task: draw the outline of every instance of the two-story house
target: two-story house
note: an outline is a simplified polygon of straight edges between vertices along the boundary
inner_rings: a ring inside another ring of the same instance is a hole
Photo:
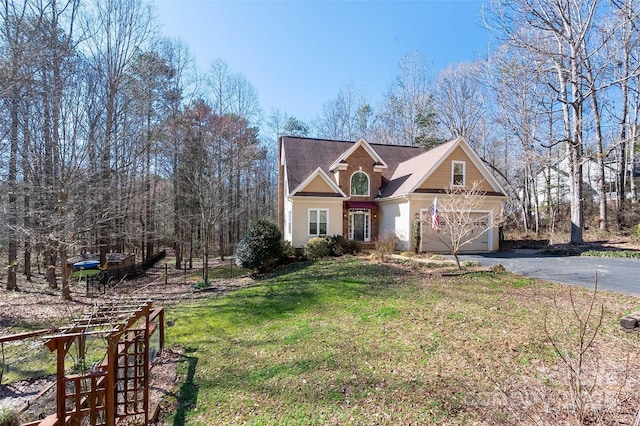
[[[343,235],[349,239],[365,243],[374,242],[382,233],[392,232],[399,238],[399,249],[414,249],[411,234],[415,219],[425,216],[435,197],[443,194],[450,185],[464,186],[475,181],[481,182],[481,190],[485,193],[483,212],[489,212],[486,235],[468,246],[465,251],[492,251],[498,249],[498,234],[492,219],[500,214],[505,192],[464,139],[457,138],[428,151],[418,147],[372,144],[363,139],[354,142],[284,136],[279,138],[279,223],[285,240],[290,241],[294,247],[300,248],[312,237],[328,235]],[[419,251],[447,251],[441,243],[423,237]]]

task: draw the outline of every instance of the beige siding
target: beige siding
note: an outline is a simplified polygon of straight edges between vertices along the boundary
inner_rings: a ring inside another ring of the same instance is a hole
[[[331,193],[335,192],[326,182],[321,176],[316,176],[305,188],[301,188],[300,192],[308,192],[327,193]]]
[[[482,191],[492,191],[494,190],[486,181],[481,173],[462,149],[458,146],[450,155],[429,177],[420,187],[420,189],[446,189],[451,185],[452,161],[461,161],[465,162],[465,183],[468,188],[474,181],[482,182],[479,189]]]
[[[296,248],[301,248],[309,239],[315,236],[309,236],[308,229],[309,209],[328,209],[327,235],[342,235],[343,211],[343,201],[341,198],[333,200],[329,199],[324,200],[320,199],[305,199],[295,198],[292,204],[292,245]]]
[[[488,198],[478,208],[479,211],[478,216],[486,216],[487,212],[491,212],[492,222],[491,228],[470,244],[462,247],[461,252],[472,252],[495,251],[499,250],[499,236],[498,227],[496,224],[501,213],[502,201],[499,199],[492,199]],[[429,217],[427,212],[433,203],[433,198],[424,200],[411,199],[411,217],[415,217],[416,212],[423,218],[423,228],[421,246],[421,251],[428,252],[448,252],[448,248],[434,236],[433,232],[429,226]]]

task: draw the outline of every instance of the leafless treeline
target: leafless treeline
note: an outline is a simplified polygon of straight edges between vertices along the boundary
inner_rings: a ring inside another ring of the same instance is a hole
[[[229,254],[251,219],[274,216],[276,159],[257,130],[262,115],[253,85],[220,60],[212,63],[204,77],[194,70],[187,48],[178,41],[162,39],[153,23],[153,10],[141,0],[0,0],[0,115],[2,232],[0,246],[7,262],[7,288],[15,288],[18,271],[30,277],[35,267],[46,273],[52,288],[61,285],[64,297],[69,297],[66,277],[55,277],[67,255],[79,250],[100,251],[102,260],[108,251],[138,251],[145,259],[165,243],[176,246],[178,268],[196,255]],[[310,124],[275,109],[266,119],[273,136],[284,133],[353,140],[362,137],[377,143],[433,145],[458,135],[466,138],[509,190],[518,220],[526,230],[553,228],[565,214],[572,242],[581,242],[584,226],[595,222],[602,229],[634,224],[629,212],[637,205],[636,170],[638,123],[640,108],[640,6],[637,0],[514,0],[493,0],[485,12],[486,25],[494,36],[486,60],[452,65],[436,75],[431,75],[426,57],[411,52],[399,62],[397,74],[379,103],[373,105],[354,81],[347,83]]]
[[[140,0],[22,0],[3,0],[0,5],[0,128],[3,220],[1,246],[7,266],[7,289],[16,288],[18,272],[30,279],[34,268],[46,273],[50,287],[61,288],[63,297],[70,297],[65,264],[67,257],[79,251],[99,251],[102,262],[110,251],[139,252],[144,259],[153,255],[161,245],[174,244],[179,268],[190,254],[229,254],[251,219],[273,215],[273,190],[275,162],[259,142],[256,125],[258,110],[257,96],[250,83],[220,62],[213,63],[206,80],[194,73],[188,51],[180,42],[162,39],[153,24],[153,10]]]
[[[503,0],[494,0],[487,5],[484,16],[493,41],[485,60],[452,65],[435,75],[430,75],[426,59],[419,53],[408,54],[399,64],[396,77],[378,105],[371,104],[356,83],[348,83],[327,103],[316,121],[308,124],[291,117],[272,114],[272,121],[281,121],[288,133],[307,133],[325,137],[352,139],[364,136],[372,142],[431,145],[456,136],[465,136],[509,190],[519,221],[525,229],[535,231],[562,225],[571,232],[571,242],[582,242],[582,231],[586,225],[605,229],[637,224],[629,213],[637,202],[636,183],[632,177],[637,166],[640,93],[640,3],[636,0]],[[446,33],[442,40],[433,42],[447,43]]]

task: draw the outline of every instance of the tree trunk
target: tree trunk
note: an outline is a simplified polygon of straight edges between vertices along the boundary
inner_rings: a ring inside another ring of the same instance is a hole
[[[56,251],[52,248],[48,247],[45,251],[45,256],[44,254],[46,265],[46,278],[50,289],[58,289],[56,274]]]
[[[180,199],[179,192],[180,188],[179,181],[178,160],[179,161],[178,153],[179,143],[178,138],[174,133],[173,138],[173,158],[172,162],[173,176],[173,225],[175,260],[175,269],[181,269],[182,263],[182,229],[180,219]],[[172,127],[172,130],[175,129],[175,122]]]
[[[204,245],[203,268],[203,279],[205,286],[209,283],[208,275],[209,255],[209,231],[208,226],[205,225],[204,232]]]
[[[636,92],[634,99],[633,117],[632,124],[630,131],[629,151],[630,161],[630,170],[631,174],[630,183],[631,203],[636,204],[638,201],[638,196],[636,184],[636,144],[638,141],[638,123],[640,112],[640,92]]]
[[[29,155],[31,144],[31,133],[29,120],[30,108],[28,102],[25,107],[25,111],[23,121],[23,138],[22,161],[23,179],[26,183],[31,177],[26,177],[32,174],[28,173],[30,161]],[[32,282],[32,248],[31,237],[27,235],[24,240],[24,273],[25,277],[28,282]],[[28,191],[24,191],[24,210],[25,214],[23,218],[24,229],[31,229],[32,223],[29,214],[31,210],[31,197]]]
[[[64,300],[72,300],[70,289],[69,275],[66,263],[67,263],[67,249],[62,247],[59,251],[60,256],[61,268],[61,295]]]
[[[598,92],[595,86],[596,82],[591,68],[591,64],[588,56],[585,60],[585,66],[589,80],[591,84],[590,96],[595,129],[597,170],[598,178],[597,180],[598,184],[597,190],[599,199],[599,230],[606,231],[608,226],[607,211],[606,187],[605,174],[604,153],[601,122],[601,115],[600,106],[598,100]]]
[[[189,255],[189,269],[193,269],[193,245],[194,241],[193,234],[193,227],[191,224],[190,229],[190,236]]]
[[[11,134],[8,182],[9,190],[8,198],[9,208],[8,232],[9,236],[8,251],[7,290],[18,290],[16,272],[18,239],[16,230],[17,222],[17,167],[18,145],[18,133],[19,119],[18,115],[19,109],[19,93],[17,88],[14,88],[11,101]]]

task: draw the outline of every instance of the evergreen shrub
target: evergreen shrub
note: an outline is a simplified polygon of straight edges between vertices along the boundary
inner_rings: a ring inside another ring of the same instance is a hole
[[[286,247],[282,240],[282,235],[276,224],[265,220],[259,220],[251,227],[238,243],[235,257],[237,266],[245,268],[255,270],[259,272],[265,272],[275,267],[282,261],[285,248]]]
[[[307,242],[303,247],[303,252],[306,257],[310,259],[316,259],[326,257],[331,255],[332,251],[327,238],[321,237],[314,237]]]

